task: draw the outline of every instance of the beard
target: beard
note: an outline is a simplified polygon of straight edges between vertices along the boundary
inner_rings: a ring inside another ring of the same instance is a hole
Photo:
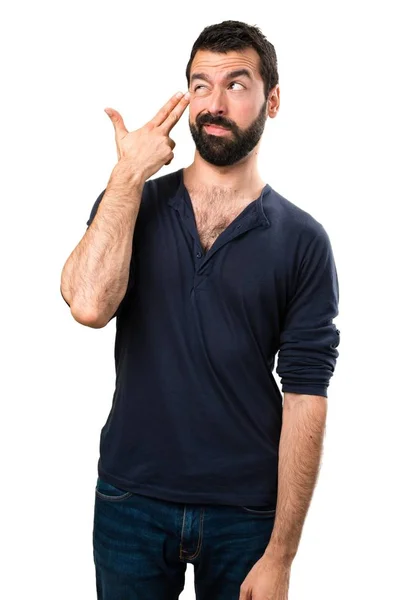
[[[196,123],[191,123],[189,117],[189,125],[190,131],[198,152],[203,159],[209,163],[216,166],[230,166],[236,163],[248,155],[258,143],[265,128],[267,99],[265,101],[259,113],[259,114],[253,122],[248,128],[244,129],[239,128],[235,123],[223,117],[213,117],[210,113],[206,114],[202,114],[196,119]],[[221,126],[231,131],[231,134],[221,135],[221,136],[209,134],[204,127],[205,124]]]

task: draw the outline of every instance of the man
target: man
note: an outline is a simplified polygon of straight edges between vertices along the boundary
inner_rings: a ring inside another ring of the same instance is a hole
[[[98,329],[116,317],[116,386],[110,413],[101,433],[93,535],[98,598],[105,600],[177,599],[183,587],[187,562],[193,563],[197,600],[287,600],[290,572],[318,473],[327,411],[327,390],[338,356],[339,333],[332,321],[338,313],[338,282],[330,241],[322,225],[263,181],[257,169],[257,155],[267,116],[274,118],[279,111],[280,96],[275,49],[257,28],[233,20],[207,27],[195,42],[187,68],[189,94],[173,98],[142,128],[129,134],[118,111],[106,109],[115,129],[118,160],[106,187],[93,206],[85,234],[63,268],[61,291],[76,321]],[[148,179],[173,159],[174,141],[168,135],[189,105],[189,127],[196,146],[194,162],[188,167],[154,179]],[[278,351],[277,371],[282,381],[283,400],[272,373]]]

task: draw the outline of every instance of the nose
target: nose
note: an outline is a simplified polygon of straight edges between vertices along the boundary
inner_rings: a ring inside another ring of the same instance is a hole
[[[208,97],[207,107],[209,112],[214,116],[223,116],[227,114],[227,108],[226,95],[223,90],[216,86]]]

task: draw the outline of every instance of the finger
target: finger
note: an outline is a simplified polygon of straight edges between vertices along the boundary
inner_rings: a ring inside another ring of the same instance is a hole
[[[175,95],[161,108],[153,119],[149,123],[153,125],[153,126],[157,126],[161,125],[170,114],[173,109],[178,105],[182,98],[183,94],[180,92]]]
[[[112,122],[115,130],[116,135],[119,137],[123,136],[128,133],[121,115],[115,110],[111,108],[106,108],[108,109],[104,109],[107,115],[108,115]]]
[[[165,120],[160,127],[165,134],[169,134],[172,129],[177,123],[186,109],[190,102],[190,96],[185,95],[181,100],[177,106],[176,106]]]

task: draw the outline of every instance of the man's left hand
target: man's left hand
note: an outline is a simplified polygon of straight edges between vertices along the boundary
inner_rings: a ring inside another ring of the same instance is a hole
[[[283,561],[267,556],[263,555],[253,566],[242,583],[240,589],[240,595],[239,600],[288,600],[288,592],[291,566]]]

